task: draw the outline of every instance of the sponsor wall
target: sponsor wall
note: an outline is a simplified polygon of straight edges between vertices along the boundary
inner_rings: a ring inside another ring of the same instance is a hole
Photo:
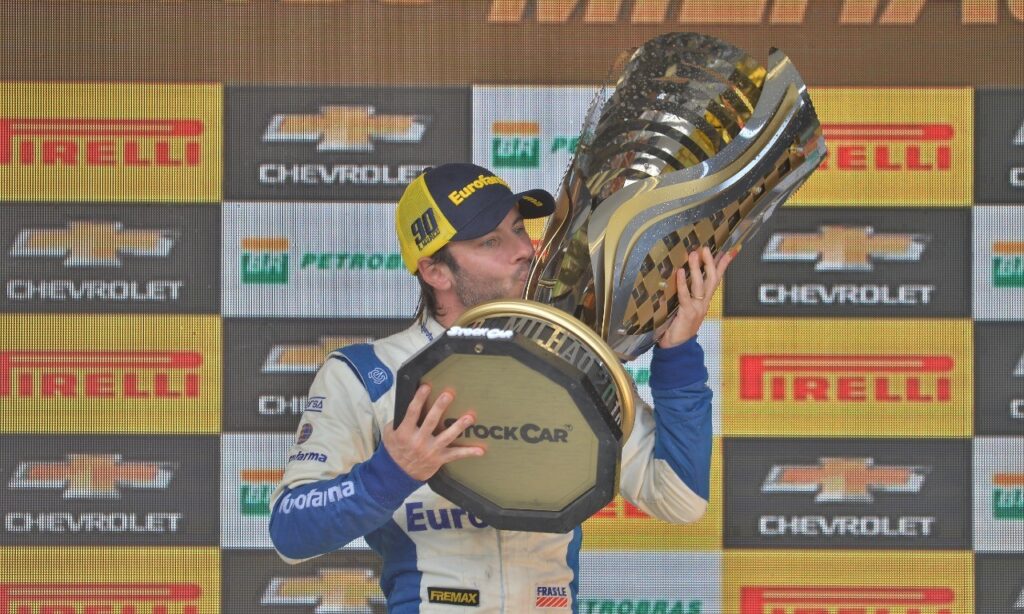
[[[100,2],[19,3],[0,28],[15,47],[51,45],[45,57],[12,56],[0,86],[0,514],[0,612],[381,612],[380,562],[363,541],[300,566],[287,565],[272,551],[267,532],[270,494],[282,475],[314,374],[330,350],[403,330],[419,292],[402,265],[393,233],[395,200],[425,166],[466,159],[494,169],[516,189],[558,187],[588,108],[619,52],[663,31],[694,29],[724,37],[761,57],[770,45],[786,50],[807,79],[831,151],[824,167],[744,246],[700,333],[715,399],[711,501],[706,517],[689,527],[662,524],[620,497],[585,523],[579,612],[602,613],[1024,612],[1024,88],[1021,72],[1024,4],[1013,0],[974,2],[750,2],[724,9],[705,0],[622,2],[542,0],[350,0],[312,4],[279,0],[186,2],[129,0],[130,11],[109,11]],[[55,37],[73,21],[77,30],[105,33],[103,45]],[[626,366],[648,401],[649,355]],[[181,21],[193,35],[155,34],[168,19]],[[454,28],[460,43],[441,44]]]

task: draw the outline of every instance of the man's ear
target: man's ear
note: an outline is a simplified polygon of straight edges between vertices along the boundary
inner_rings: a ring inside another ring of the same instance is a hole
[[[449,267],[445,264],[428,257],[423,257],[418,260],[418,271],[424,282],[436,290],[447,290],[451,288],[453,283],[453,275]]]

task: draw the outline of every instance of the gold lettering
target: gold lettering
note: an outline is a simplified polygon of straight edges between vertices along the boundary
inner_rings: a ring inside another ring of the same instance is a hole
[[[872,24],[877,13],[879,4],[878,0],[844,0],[840,15],[840,24]]]
[[[927,0],[890,0],[879,19],[879,24],[912,24],[916,22],[921,11]]]
[[[807,0],[775,0],[772,5],[772,9],[770,19],[771,23],[780,24],[802,24],[805,17],[807,5]]]
[[[666,21],[668,8],[668,0],[645,0],[641,2],[635,2],[631,18],[632,23],[662,23]]]

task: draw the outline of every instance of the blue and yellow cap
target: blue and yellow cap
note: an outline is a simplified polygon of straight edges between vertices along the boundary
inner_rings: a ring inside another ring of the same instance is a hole
[[[513,193],[505,181],[483,167],[466,163],[452,163],[430,168],[411,182],[398,202],[396,216],[396,230],[405,267],[414,274],[418,271],[418,259],[431,256],[450,241],[475,239],[494,230],[514,206],[518,206],[524,219],[548,216],[554,211],[554,198],[547,191],[539,189]]]

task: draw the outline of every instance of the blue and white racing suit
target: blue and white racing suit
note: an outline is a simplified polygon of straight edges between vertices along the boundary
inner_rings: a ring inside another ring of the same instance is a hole
[[[279,555],[293,563],[341,548],[362,536],[382,558],[381,585],[390,612],[401,614],[419,612],[538,612],[538,596],[569,596],[542,602],[556,604],[555,611],[575,612],[581,528],[562,534],[496,530],[437,494],[398,467],[381,444],[380,432],[394,415],[395,374],[406,359],[445,331],[435,320],[429,319],[372,344],[349,346],[333,352],[315,377],[281,483],[273,495],[270,534]],[[638,398],[634,429],[623,448],[619,493],[646,513],[668,522],[685,523],[700,519],[707,506],[712,438],[711,399],[703,353],[695,338],[668,350],[655,348],[651,364],[650,385],[655,402],[654,411]]]

